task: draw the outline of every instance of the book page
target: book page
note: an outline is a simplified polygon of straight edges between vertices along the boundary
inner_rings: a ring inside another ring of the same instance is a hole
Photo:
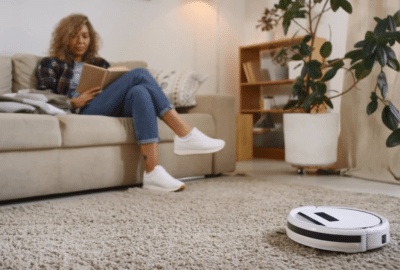
[[[102,90],[121,76],[128,72],[128,70],[118,71],[107,70],[106,76],[103,83],[102,82],[101,88]]]

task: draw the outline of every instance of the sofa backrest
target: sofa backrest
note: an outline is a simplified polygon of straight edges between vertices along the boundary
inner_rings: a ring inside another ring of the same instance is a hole
[[[4,94],[5,93],[10,93],[12,89],[12,58],[7,56],[0,56],[0,95]]]
[[[38,64],[43,57],[31,54],[15,54],[13,57],[0,56],[0,95],[6,93],[17,92],[22,89],[34,89],[37,87],[36,70]],[[117,66],[121,65],[126,66],[130,69],[139,68],[147,68],[147,63],[143,61],[126,61],[124,62],[110,62],[111,66]]]

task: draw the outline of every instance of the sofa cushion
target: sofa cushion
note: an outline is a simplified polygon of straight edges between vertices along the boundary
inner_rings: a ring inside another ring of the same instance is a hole
[[[49,115],[29,114],[0,113],[0,151],[17,150],[42,149],[61,147],[61,136],[58,118]]]
[[[124,61],[122,62],[110,62],[110,65],[113,66],[124,66],[131,70],[131,69],[140,68],[147,68],[147,63],[143,61]]]
[[[162,89],[165,94],[173,105],[177,108],[193,107],[197,105],[196,98],[196,94],[201,85],[207,80],[207,76],[201,74],[196,72],[190,71],[164,70],[159,70],[149,69],[149,71],[158,83]]]
[[[63,147],[80,147],[104,145],[129,144],[136,144],[136,139],[134,133],[132,119],[130,118],[114,117],[91,115],[79,115],[73,114],[69,115],[57,116],[60,122],[61,133],[62,135]],[[214,121],[211,115],[207,114],[185,114],[180,116],[191,126],[195,126],[209,136],[215,137],[215,130]],[[158,119],[159,134],[160,142],[172,142],[175,134],[162,120]]]
[[[13,65],[13,92],[17,92],[22,89],[31,89],[31,88],[35,89],[37,86],[37,81],[35,73],[37,66],[43,57],[30,54],[16,54],[12,57]]]
[[[0,56],[0,95],[7,93],[11,93],[12,89],[12,58],[10,57],[4,56]]]

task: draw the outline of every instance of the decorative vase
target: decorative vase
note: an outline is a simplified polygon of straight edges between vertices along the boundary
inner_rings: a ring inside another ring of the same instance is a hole
[[[337,162],[337,152],[339,129],[339,115],[335,113],[309,114],[305,113],[285,113],[283,118],[284,126],[285,161],[296,166],[329,166]]]

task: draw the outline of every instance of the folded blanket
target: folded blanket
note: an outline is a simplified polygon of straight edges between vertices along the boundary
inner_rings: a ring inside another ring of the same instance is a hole
[[[71,113],[72,107],[67,96],[55,94],[49,91],[30,89],[25,89],[23,90],[19,90],[18,93],[12,93],[0,95],[0,112],[7,113],[27,113],[42,114],[59,115],[63,115]]]

